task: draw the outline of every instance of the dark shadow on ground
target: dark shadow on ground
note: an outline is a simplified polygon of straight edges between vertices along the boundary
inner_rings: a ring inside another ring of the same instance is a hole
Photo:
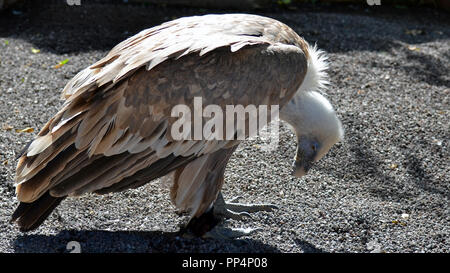
[[[98,253],[107,249],[111,252],[122,253],[162,253],[160,252],[173,253],[191,252],[194,250],[199,253],[205,252],[246,253],[251,252],[280,253],[278,249],[256,240],[245,239],[227,240],[203,239],[196,238],[190,239],[180,237],[178,232],[144,231],[115,231],[83,230],[64,230],[55,235],[26,234],[18,236],[14,241],[13,246],[16,253],[67,253],[73,250],[68,243],[72,241],[78,242],[83,253]]]
[[[399,181],[395,176],[403,176],[405,173],[396,173],[388,169],[385,162],[372,151],[366,138],[361,131],[355,130],[346,131],[345,146],[349,149],[348,158],[342,160],[346,165],[339,166],[342,169],[330,169],[325,166],[318,168],[318,172],[329,172],[339,179],[351,181],[355,183],[366,183],[368,191],[373,195],[389,201],[396,200],[413,200],[422,192],[439,195],[446,199],[450,199],[450,193],[447,188],[446,184],[441,181],[435,181],[424,167],[426,165],[420,157],[415,154],[415,150],[418,151],[429,149],[429,147],[421,147],[412,150],[408,148],[404,148],[404,158],[398,158],[396,159],[399,164],[405,166],[406,172],[410,178],[406,181]],[[357,119],[355,119],[351,116],[343,116],[347,128],[362,128],[365,126]],[[391,145],[396,145],[400,147],[406,145],[401,138],[392,140]],[[344,175],[350,174],[351,179],[344,179]],[[345,172],[341,171],[345,168]]]
[[[384,6],[374,9],[364,5],[356,6],[341,5],[337,6],[325,4],[299,6],[297,10],[277,9],[270,9],[250,11],[201,9],[145,4],[126,4],[121,1],[84,1],[81,6],[69,6],[63,1],[30,1],[18,12],[6,11],[0,14],[0,37],[7,37],[24,39],[34,44],[37,48],[54,52],[60,54],[82,52],[93,50],[108,50],[121,41],[142,30],[179,17],[212,13],[225,13],[248,12],[276,18],[286,23],[311,42],[317,42],[321,48],[329,52],[344,52],[356,50],[385,51],[397,45],[398,41],[417,44],[450,37],[450,21],[446,13],[427,8],[411,8],[404,12]]]
[[[410,50],[405,45],[401,45],[398,41],[390,43],[389,47],[392,48],[396,48],[396,52],[390,52],[392,55],[401,54],[403,62],[397,64],[395,68],[415,77],[420,80],[434,86],[441,86],[450,87],[448,68],[441,59],[450,59],[450,53],[444,54],[439,57],[424,53],[419,50]],[[392,68],[392,64],[378,62],[375,59],[371,66],[381,68],[388,70]],[[389,51],[389,48],[386,48],[382,51]]]
[[[440,187],[439,183],[432,178],[427,172],[425,168],[423,167],[424,165],[423,161],[413,154],[409,154],[406,160],[407,171],[412,178],[413,176],[413,182],[416,187],[424,191],[428,192],[432,194],[440,195],[446,199],[450,200],[450,193],[444,187]]]
[[[303,240],[299,239],[294,239],[294,242],[302,249],[304,253],[324,253],[324,251],[322,249],[318,248],[312,244]]]

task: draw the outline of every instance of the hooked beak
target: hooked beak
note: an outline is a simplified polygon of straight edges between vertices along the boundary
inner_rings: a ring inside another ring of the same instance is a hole
[[[307,172],[304,168],[298,168],[294,167],[292,174],[294,176],[300,178],[308,173]]]
[[[297,156],[294,163],[293,164],[293,170],[292,175],[299,178],[307,174],[307,173],[311,167],[312,163],[310,162],[306,162],[305,160],[301,159]]]

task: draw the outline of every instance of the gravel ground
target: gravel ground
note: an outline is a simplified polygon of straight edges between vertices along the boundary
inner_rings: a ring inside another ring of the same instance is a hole
[[[449,209],[450,177],[449,154],[450,24],[448,14],[422,8],[391,11],[390,7],[312,6],[295,10],[273,10],[262,14],[284,21],[311,42],[315,42],[330,54],[332,87],[327,94],[342,120],[346,131],[346,141],[335,146],[326,157],[316,165],[307,177],[300,179],[289,176],[295,149],[294,135],[283,123],[279,148],[272,153],[261,150],[262,140],[245,142],[234,155],[226,172],[225,197],[242,196],[242,202],[272,202],[281,208],[273,212],[261,212],[244,221],[227,221],[224,225],[235,227],[259,227],[261,231],[238,240],[230,241],[179,238],[176,233],[187,218],[178,216],[168,198],[168,190],[156,181],[138,189],[112,195],[101,196],[91,195],[65,200],[39,229],[29,234],[20,233],[16,227],[8,222],[17,202],[14,196],[13,180],[17,154],[36,132],[15,132],[28,127],[38,130],[62,105],[59,95],[65,83],[80,70],[102,57],[117,43],[143,29],[177,17],[218,11],[166,7],[147,5],[107,4],[96,1],[82,1],[81,7],[70,7],[61,1],[39,2],[21,9],[0,14],[0,243],[0,252],[65,252],[67,242],[75,240],[80,243],[83,252],[376,252],[450,252],[450,216]],[[57,70],[53,66],[67,59],[67,63]],[[40,49],[34,54],[31,48]]]

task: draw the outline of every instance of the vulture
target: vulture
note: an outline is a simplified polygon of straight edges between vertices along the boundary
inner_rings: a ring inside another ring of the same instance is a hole
[[[224,109],[228,105],[279,105],[280,118],[292,126],[297,138],[297,150],[293,166],[293,174],[298,177],[305,175],[313,163],[323,157],[333,145],[343,138],[342,126],[331,104],[320,92],[327,84],[327,62],[324,52],[309,44],[288,26],[274,19],[250,14],[213,14],[179,18],[142,31],[118,44],[103,58],[80,72],[67,83],[62,92],[64,103],[61,108],[43,127],[34,139],[23,149],[18,159],[15,178],[17,199],[20,203],[10,219],[24,232],[36,229],[65,198],[89,193],[106,194],[137,188],[157,178],[171,177],[170,199],[178,210],[189,212],[190,217],[185,230],[196,236],[202,236],[213,230],[224,217],[244,217],[250,212],[275,208],[272,204],[242,204],[224,201],[220,193],[224,180],[224,171],[231,156],[242,139],[175,139],[171,133],[177,119],[170,115],[174,106],[183,104],[192,109],[195,97],[201,97],[203,105],[216,105]],[[230,134],[235,135],[238,129],[234,126]]]

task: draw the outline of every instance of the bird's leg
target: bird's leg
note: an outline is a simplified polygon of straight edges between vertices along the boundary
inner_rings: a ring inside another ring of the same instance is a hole
[[[230,218],[236,220],[241,220],[245,217],[251,218],[250,213],[262,211],[271,211],[274,209],[278,209],[277,205],[271,204],[247,204],[237,203],[237,200],[242,197],[236,197],[229,201],[230,202],[225,202],[223,196],[220,191],[213,207],[214,209],[214,214],[220,217],[225,218]]]
[[[226,228],[218,224],[223,221],[224,217],[215,215],[213,206],[212,208],[198,217],[195,217],[191,219],[185,228],[181,230],[182,236],[186,238],[198,237],[216,239],[232,239],[251,234],[258,229],[247,228],[249,229],[236,229]]]
[[[245,217],[251,217],[250,213],[261,211],[270,211],[279,207],[272,204],[241,204],[236,202],[239,197],[231,199],[229,203],[225,202],[221,193],[220,192],[217,198],[211,209],[200,216],[192,218],[188,224],[182,232],[184,236],[189,237],[193,235],[197,237],[220,239],[234,239],[239,237],[248,235],[258,230],[258,228],[226,228],[219,224],[226,219],[242,220]]]
[[[258,230],[258,228],[226,228],[218,224],[225,219],[230,218],[236,220],[241,220],[245,217],[251,218],[250,213],[261,211],[270,211],[277,208],[277,206],[270,204],[241,204],[236,202],[239,197],[232,199],[229,203],[225,202],[220,191],[214,205],[209,211],[198,218],[192,219],[188,226],[198,231],[197,236],[202,236],[203,238],[224,239],[234,239],[239,237],[248,235]]]
[[[198,237],[202,237],[203,235],[211,230],[222,221],[221,220],[220,218],[215,216],[213,212],[213,208],[209,209],[209,210],[198,217],[193,217],[188,223],[185,228],[183,228],[180,232],[183,236],[184,237],[191,237],[193,236]]]

